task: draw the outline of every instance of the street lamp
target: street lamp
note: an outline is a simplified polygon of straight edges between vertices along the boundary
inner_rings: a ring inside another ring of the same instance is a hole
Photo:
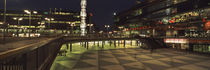
[[[120,26],[122,27],[118,27],[120,30],[120,37],[122,37],[122,29],[125,27]]]
[[[32,13],[35,14],[39,13],[36,11],[24,10],[25,13],[29,14],[29,27],[30,29],[31,27],[31,17]],[[31,33],[29,28],[29,37],[30,37]]]
[[[50,25],[51,21],[54,21],[54,18],[45,18],[45,20],[49,21],[48,25],[48,29],[50,29]]]
[[[106,30],[107,32],[107,36],[109,36],[108,29],[110,26],[111,25],[105,25]]]
[[[12,19],[17,20],[17,24],[18,24],[17,27],[21,26],[20,25],[20,23],[19,22],[23,20],[23,18],[17,18],[15,17]],[[17,37],[19,37],[19,28],[18,28],[16,32],[17,32]]]
[[[76,24],[75,23],[71,23],[71,34],[75,33],[73,32],[74,30],[74,26],[76,26]]]
[[[93,24],[87,24],[88,27],[89,25],[89,32],[91,33],[92,32],[92,28]]]

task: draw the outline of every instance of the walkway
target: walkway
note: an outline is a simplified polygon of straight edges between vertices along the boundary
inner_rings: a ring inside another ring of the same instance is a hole
[[[49,41],[55,38],[32,38],[34,39],[25,40],[13,42],[4,44],[0,44],[0,49],[1,47],[0,52],[0,53],[3,52],[10,50],[11,50],[19,48],[23,48],[21,47],[29,45],[39,43],[41,44]]]
[[[183,52],[176,51],[168,49],[163,49],[155,50],[152,54],[150,51],[142,49],[136,48],[138,49],[124,49],[120,48],[122,49],[116,49],[96,50],[91,50],[81,53],[68,53],[67,56],[58,56],[55,61],[51,70],[206,70],[210,69],[210,57],[196,55],[192,54],[188,54]],[[81,49],[83,48],[81,47],[80,47]]]

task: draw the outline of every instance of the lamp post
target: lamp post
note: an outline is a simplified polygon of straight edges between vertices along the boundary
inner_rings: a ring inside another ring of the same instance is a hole
[[[123,27],[118,27],[120,30],[120,37],[122,37],[122,31]]]
[[[108,29],[110,26],[111,25],[105,25],[105,26],[107,33],[107,38],[109,36]]]
[[[71,34],[74,34],[73,30],[74,32],[74,26],[76,26],[75,23],[72,23],[71,26]]]
[[[92,28],[93,24],[87,24],[88,27],[89,25],[89,33],[92,33]]]
[[[45,18],[45,20],[49,21],[48,25],[48,29],[50,29],[50,25],[51,21],[54,21],[54,18]]]
[[[24,19],[22,18],[17,18],[15,17],[12,19],[17,20],[17,27],[21,26],[20,25],[20,23],[18,23]],[[17,37],[19,37],[19,27],[16,32],[17,32]]]
[[[5,37],[6,33],[5,35],[7,27],[5,26],[7,26],[6,21],[6,5],[7,1],[5,0],[4,1],[4,14],[3,27],[3,34],[2,38],[3,36],[3,41],[5,41]]]
[[[25,13],[29,14],[29,27],[30,29],[31,27],[31,19],[32,13],[35,14],[39,13],[36,11],[24,10]],[[30,37],[31,33],[29,28],[29,37]]]

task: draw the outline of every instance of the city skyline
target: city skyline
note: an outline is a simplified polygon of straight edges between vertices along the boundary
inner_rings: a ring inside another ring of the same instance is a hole
[[[87,1],[87,12],[92,13],[93,13],[93,23],[101,27],[102,27],[107,24],[110,24],[110,26],[113,22],[113,13],[117,13],[121,11],[125,10],[134,5],[135,5],[135,0],[106,0],[102,1],[94,0],[91,0]],[[80,0],[68,1],[50,0],[18,0],[10,1],[8,0],[7,3],[7,9],[16,10],[18,10],[23,9],[21,10],[28,9],[43,9],[56,8],[60,8],[67,9],[67,8],[73,11],[80,11]],[[1,0],[0,2],[0,6],[2,10],[3,9],[4,1],[5,0]]]

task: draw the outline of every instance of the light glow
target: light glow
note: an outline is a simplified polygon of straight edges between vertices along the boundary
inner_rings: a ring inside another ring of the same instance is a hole
[[[81,32],[81,36],[85,36],[86,30],[85,31],[86,27],[86,18],[87,14],[86,11],[87,1],[85,0],[81,0],[81,10],[80,14],[81,18],[81,22],[80,26]]]
[[[190,42],[186,39],[174,39],[170,38],[172,39],[164,39],[164,42],[167,43],[186,43]]]

